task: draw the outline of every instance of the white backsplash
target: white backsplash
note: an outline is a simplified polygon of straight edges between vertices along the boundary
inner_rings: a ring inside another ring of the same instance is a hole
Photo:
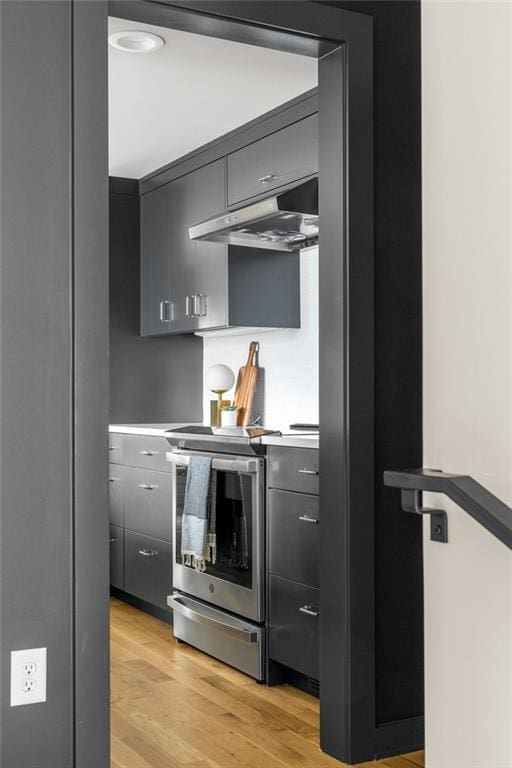
[[[250,331],[241,333],[229,331],[222,335],[205,335],[203,354],[203,377],[210,366],[217,363],[227,364],[237,374],[240,367],[246,363],[249,343],[254,340],[260,343],[259,364],[261,369],[253,411],[254,415],[261,415],[265,426],[288,431],[289,425],[294,422],[318,423],[319,400],[318,363],[319,334],[318,329],[318,246],[301,252],[301,329]],[[205,423],[209,423],[210,401],[216,396],[203,387],[203,417]],[[225,394],[225,399],[233,399],[233,390]]]

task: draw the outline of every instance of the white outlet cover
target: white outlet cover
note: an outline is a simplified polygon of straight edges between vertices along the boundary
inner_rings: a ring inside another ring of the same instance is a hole
[[[11,651],[11,679],[10,702],[11,707],[46,702],[47,664],[47,648],[42,648],[15,651]]]

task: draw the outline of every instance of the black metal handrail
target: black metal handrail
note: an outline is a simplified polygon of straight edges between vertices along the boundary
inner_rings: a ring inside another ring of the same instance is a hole
[[[446,515],[442,510],[422,508],[419,494],[424,491],[445,494],[503,543],[512,549],[512,509],[470,476],[457,474],[451,474],[436,470],[424,469],[407,470],[384,472],[384,485],[399,488],[402,492],[402,505],[406,511],[431,515],[431,538],[437,541],[447,541],[447,524]]]

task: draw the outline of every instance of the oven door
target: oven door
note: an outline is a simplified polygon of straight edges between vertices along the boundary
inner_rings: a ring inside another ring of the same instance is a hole
[[[200,453],[180,450],[167,453],[167,458],[172,464],[173,492],[173,587],[189,595],[244,617],[260,622],[264,621],[263,608],[263,578],[264,461],[260,458],[251,458],[217,454],[203,454],[212,457],[212,473],[216,474],[212,486],[215,490],[215,527],[216,549],[215,562],[207,562],[205,572],[200,572],[185,564],[181,552],[181,536],[186,480],[190,457]]]

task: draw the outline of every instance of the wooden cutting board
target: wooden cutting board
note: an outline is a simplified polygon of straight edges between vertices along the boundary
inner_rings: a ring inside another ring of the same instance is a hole
[[[247,364],[239,370],[234,400],[237,410],[237,425],[245,426],[250,423],[259,369],[255,364],[256,356],[259,349],[259,343],[254,341],[250,343]]]

